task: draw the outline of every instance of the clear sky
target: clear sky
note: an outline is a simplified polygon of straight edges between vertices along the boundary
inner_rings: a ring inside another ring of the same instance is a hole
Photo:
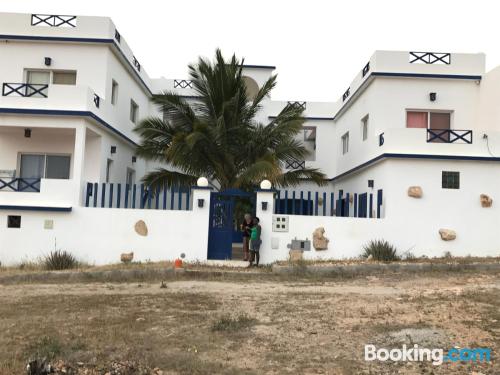
[[[413,0],[347,0],[343,1],[329,0],[162,0],[0,0],[0,11],[14,12],[107,16],[112,18],[142,64],[152,77],[183,78],[187,75],[187,64],[196,60],[199,55],[212,56],[216,47],[220,47],[227,56],[234,52],[249,64],[276,65],[278,74],[278,85],[272,95],[274,99],[332,101],[338,99],[375,49],[386,49],[449,52],[483,52],[487,54],[487,69],[500,65],[500,2],[493,0]]]

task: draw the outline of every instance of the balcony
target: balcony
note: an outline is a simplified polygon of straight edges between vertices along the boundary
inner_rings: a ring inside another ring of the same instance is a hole
[[[2,96],[33,97],[38,97],[47,98],[48,94],[48,84],[41,84],[19,83],[3,83],[2,88]]]
[[[441,129],[427,129],[427,143],[461,143],[472,144],[473,135],[472,130],[463,130]]]

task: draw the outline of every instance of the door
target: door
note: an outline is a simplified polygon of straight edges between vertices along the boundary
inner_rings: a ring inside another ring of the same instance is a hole
[[[233,234],[233,200],[221,196],[217,193],[211,193],[211,201],[209,227],[208,252],[207,259],[217,259],[222,260],[231,259]]]
[[[430,121],[429,128],[438,136],[430,142],[437,143],[449,143],[450,139],[450,113],[442,113],[430,112]]]
[[[39,180],[36,184],[32,184],[38,179],[40,179],[44,176],[45,162],[45,155],[25,154],[21,155],[20,168],[20,176],[21,180],[19,183],[19,191],[39,191],[40,187],[40,183]]]

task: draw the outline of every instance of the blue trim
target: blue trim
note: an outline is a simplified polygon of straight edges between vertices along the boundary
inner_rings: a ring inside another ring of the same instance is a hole
[[[334,119],[334,117],[315,117],[313,116],[309,117],[305,116],[307,117],[302,117],[306,120],[313,121],[318,120],[322,120],[333,121]],[[269,119],[273,119],[277,118],[277,116],[268,116]]]
[[[418,154],[384,153],[361,164],[341,174],[330,179],[329,180],[333,182],[366,167],[379,161],[382,159],[387,159],[391,158],[398,159],[414,159],[437,160],[450,160],[473,161],[485,161],[500,162],[500,157],[493,157],[471,156],[446,155]]]
[[[246,68],[264,69],[268,69],[275,70],[276,68],[276,66],[260,65],[249,65],[243,64],[245,65],[241,65],[241,67]]]
[[[44,115],[67,116],[89,117],[93,119],[109,130],[113,132],[124,139],[128,142],[135,146],[138,144],[136,143],[124,134],[103,120],[92,112],[88,111],[65,110],[31,109],[4,108],[0,108],[0,113],[17,114]]]
[[[57,207],[35,206],[29,206],[7,205],[0,205],[0,209],[5,210],[11,210],[32,211],[41,211],[62,212],[70,212],[72,211],[72,207]]]
[[[114,39],[90,38],[62,37],[37,36],[21,35],[10,35],[0,34],[0,39],[15,40],[23,40],[46,41],[68,42],[89,43],[95,43],[108,44],[114,46],[118,50],[128,66],[132,69],[133,73],[140,81],[148,93],[152,96],[153,94],[148,85],[144,81],[140,75],[137,70],[129,60]]]
[[[384,77],[395,77],[418,78],[432,78],[453,79],[476,80],[481,80],[483,76],[477,75],[465,75],[443,74],[437,74],[415,73],[408,73],[386,72],[372,72],[369,76],[379,77],[377,76]]]

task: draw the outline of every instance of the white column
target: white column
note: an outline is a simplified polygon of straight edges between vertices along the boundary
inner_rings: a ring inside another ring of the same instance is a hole
[[[262,229],[261,238],[262,242],[260,250],[261,262],[262,264],[273,262],[273,251],[271,247],[272,231],[272,222],[274,211],[274,190],[272,190],[270,184],[266,184],[263,182],[260,189],[256,191],[256,216],[259,218]]]
[[[84,174],[85,151],[86,135],[86,126],[83,124],[75,129],[75,142],[73,156],[73,166],[72,177],[76,191],[74,204],[79,206],[82,202],[82,198],[84,190],[83,182]]]
[[[193,254],[186,254],[186,260],[191,261],[197,260],[200,261],[206,261],[208,253],[209,218],[210,206],[210,200],[212,189],[208,187],[197,186],[192,188],[192,219],[190,219],[190,223],[193,229],[192,234],[197,239],[196,250],[194,250]]]

